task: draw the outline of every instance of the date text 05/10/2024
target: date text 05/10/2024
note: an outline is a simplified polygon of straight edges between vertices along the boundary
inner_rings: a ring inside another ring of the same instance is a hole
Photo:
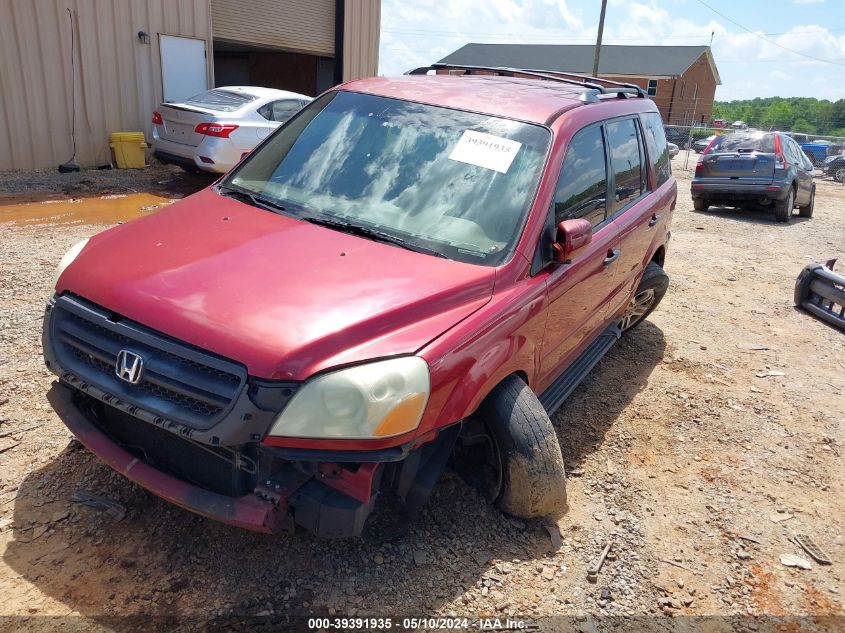
[[[523,620],[507,618],[473,618],[447,617],[428,617],[395,619],[390,617],[344,617],[340,618],[308,618],[308,630],[336,630],[340,631],[371,630],[464,630],[472,629],[481,631],[508,630],[528,630],[529,626]]]

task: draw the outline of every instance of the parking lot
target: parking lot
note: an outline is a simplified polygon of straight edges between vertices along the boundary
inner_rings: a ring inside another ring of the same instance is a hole
[[[805,263],[839,257],[845,267],[845,187],[819,179],[814,217],[777,225],[770,213],[728,209],[693,212],[683,151],[674,161],[679,193],[666,267],[672,285],[659,309],[602,360],[554,419],[569,473],[569,510],[552,531],[541,523],[514,521],[495,510],[453,473],[447,472],[422,516],[410,521],[388,506],[379,507],[363,540],[324,542],[301,532],[277,538],[253,534],[191,515],[149,494],[111,470],[70,439],[44,398],[52,378],[40,358],[41,317],[56,263],[69,246],[113,223],[155,211],[209,182],[160,167],[139,176],[94,173],[72,187],[7,180],[13,196],[0,197],[0,547],[0,615],[26,616],[34,629],[43,615],[83,615],[82,629],[109,628],[112,616],[160,614],[201,618],[296,614],[507,615],[789,615],[818,630],[835,630],[843,613],[845,534],[842,426],[845,415],[845,336],[793,307],[792,284]],[[782,564],[783,554],[806,555],[791,539],[794,534],[808,534],[835,562],[802,570]],[[78,488],[112,500],[125,509],[125,516],[70,502]],[[586,581],[587,570],[606,540],[613,540],[616,559],[605,563],[595,584]]]

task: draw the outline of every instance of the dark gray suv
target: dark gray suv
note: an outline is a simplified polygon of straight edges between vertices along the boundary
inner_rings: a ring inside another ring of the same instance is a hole
[[[715,137],[697,163],[691,186],[694,209],[704,212],[711,205],[741,206],[752,205],[773,208],[776,221],[789,222],[797,205],[801,217],[812,217],[814,204],[815,189],[812,164],[792,138],[779,132],[742,131]]]

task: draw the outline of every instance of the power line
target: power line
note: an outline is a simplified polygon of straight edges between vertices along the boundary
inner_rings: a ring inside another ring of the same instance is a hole
[[[845,64],[820,58],[801,52],[794,50],[782,45],[776,41],[762,35],[737,22],[731,18],[717,10],[702,0],[696,0],[701,4],[723,18],[742,29],[760,39],[789,52],[810,59],[820,62],[829,63],[833,65],[845,66]]]
[[[533,42],[538,40],[563,41],[589,41],[591,36],[577,36],[569,37],[550,35],[543,36],[539,32],[527,33],[467,32],[431,29],[397,28],[383,27],[382,31],[394,33],[429,35],[436,35],[452,39],[465,39],[473,37],[482,37],[506,39],[529,39]],[[770,36],[813,33],[817,32],[816,26],[797,30],[764,33],[761,35]],[[656,39],[663,40],[673,40],[688,41],[697,36],[693,35],[663,36]],[[628,41],[655,41],[655,35],[646,37],[627,37],[614,39]],[[845,31],[845,27],[829,28],[820,27],[829,33],[834,33]]]

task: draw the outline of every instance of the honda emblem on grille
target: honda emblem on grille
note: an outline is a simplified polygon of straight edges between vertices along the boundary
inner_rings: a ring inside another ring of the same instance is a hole
[[[143,370],[143,359],[140,355],[125,349],[118,352],[116,360],[115,369],[116,375],[123,381],[133,384],[137,384],[140,380]]]

